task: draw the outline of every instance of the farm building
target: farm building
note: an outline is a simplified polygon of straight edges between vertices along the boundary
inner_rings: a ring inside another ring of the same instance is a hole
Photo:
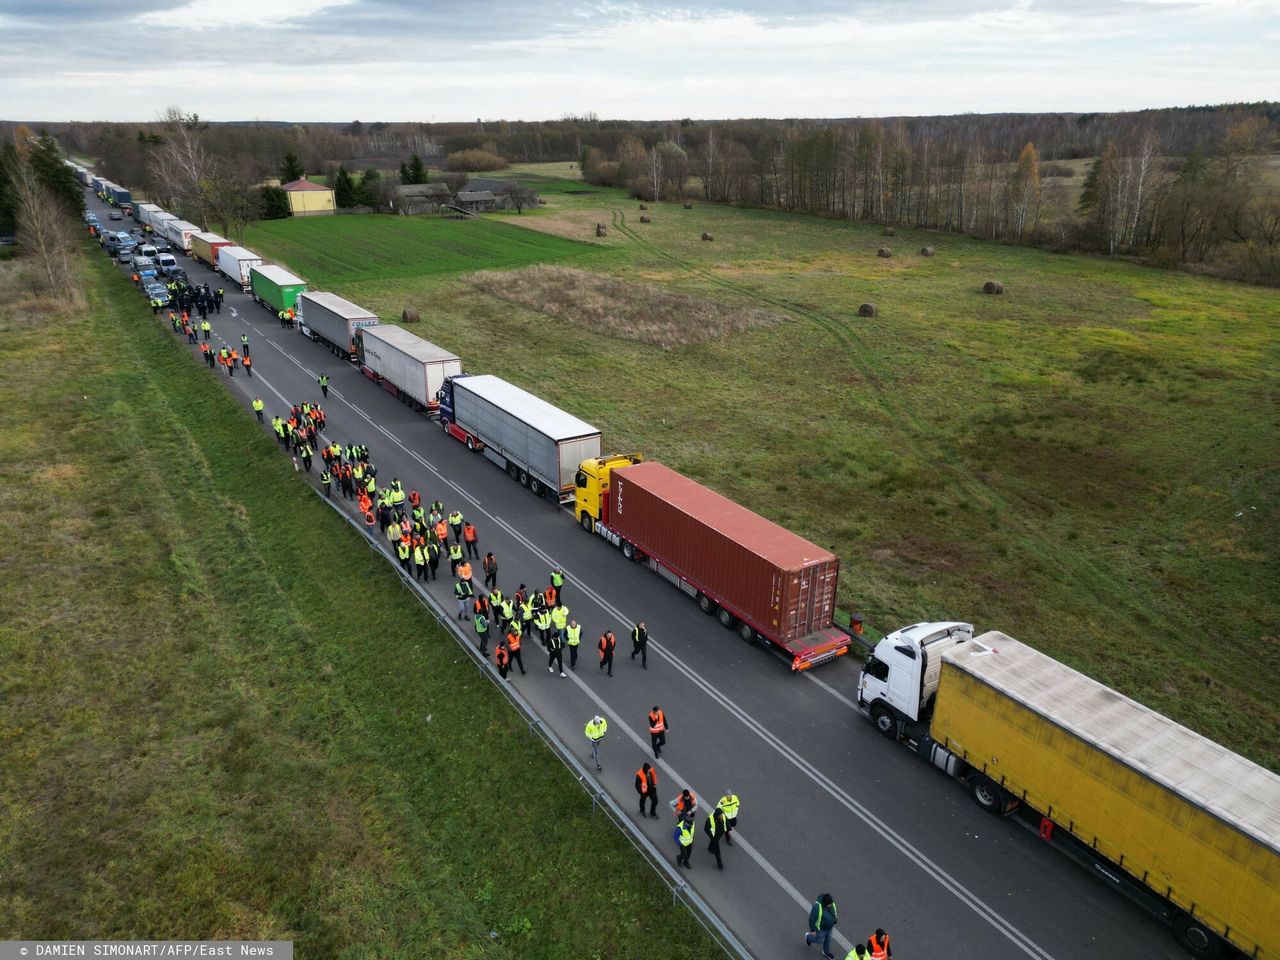
[[[455,199],[455,206],[470,212],[481,212],[492,211],[496,209],[497,199],[494,194],[487,190],[481,191],[459,191]]]
[[[522,191],[526,197],[524,204],[525,208],[538,206],[538,199],[536,194],[524,187],[517,181],[504,180],[489,178],[471,178],[462,189],[462,192],[480,192],[487,191],[495,197],[495,209],[515,209],[512,194],[517,191]]]
[[[426,184],[401,184],[396,187],[397,198],[395,207],[399,213],[407,215],[437,212],[442,205],[451,202],[451,196],[448,186],[442,183],[428,183]]]
[[[331,188],[309,181],[305,178],[281,185],[288,198],[291,216],[333,215],[336,210],[334,192]]]

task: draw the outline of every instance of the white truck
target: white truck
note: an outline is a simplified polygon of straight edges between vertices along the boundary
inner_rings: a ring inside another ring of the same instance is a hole
[[[142,203],[137,205],[136,210],[138,214],[138,221],[144,225],[152,225],[154,215],[163,212],[162,208],[155,204],[151,203]]]
[[[448,377],[462,373],[462,362],[457,356],[400,327],[378,325],[358,329],[355,335],[357,359],[364,374],[416,410],[434,414],[439,408],[438,395]]]
[[[439,394],[442,429],[474,451],[479,451],[538,496],[550,496],[562,503],[574,499],[576,474],[582,460],[601,457],[601,433],[597,428],[496,376],[459,374],[448,378]]]
[[[164,234],[174,249],[190,255],[192,237],[197,233],[201,232],[199,227],[189,222],[175,219],[164,222]]]
[[[250,272],[253,267],[262,265],[264,261],[262,257],[241,246],[225,246],[217,250],[217,268],[230,282],[238,284],[244,293],[250,292]]]
[[[379,318],[367,310],[332,293],[307,291],[297,296],[297,315],[299,331],[312,339],[325,345],[336,355],[352,361],[355,347],[356,330],[374,326],[379,323]]]

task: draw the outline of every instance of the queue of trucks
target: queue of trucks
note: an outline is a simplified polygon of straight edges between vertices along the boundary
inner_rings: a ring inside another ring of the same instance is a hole
[[[982,808],[1025,824],[1115,889],[1169,923],[1183,948],[1202,960],[1233,954],[1260,960],[1280,960],[1280,777],[1018,641],[994,630],[975,637],[972,624],[948,621],[915,624],[888,634],[871,649],[857,681],[857,707],[886,738],[904,744],[941,773],[962,783]],[[599,429],[496,376],[466,374],[458,357],[332,294],[307,291],[305,281],[239,247],[219,247],[216,268],[273,312],[297,312],[301,331],[359,366],[368,378],[439,421],[443,430],[538,495],[571,506],[576,523],[618,547],[625,559],[644,563],[742,638],[782,651],[796,673],[846,654],[857,633],[834,624],[839,562],[835,555],[640,453],[605,454]],[[170,215],[146,210],[154,225]]]

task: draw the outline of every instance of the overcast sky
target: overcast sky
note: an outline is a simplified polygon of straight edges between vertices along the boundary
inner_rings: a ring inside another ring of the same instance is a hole
[[[560,0],[224,0],[0,0],[0,114],[4,119],[148,120],[170,103],[212,120],[268,119],[297,121],[543,119],[591,111],[603,118],[831,117],[1017,111],[1095,111],[1280,98],[1280,0],[688,0],[679,4]]]

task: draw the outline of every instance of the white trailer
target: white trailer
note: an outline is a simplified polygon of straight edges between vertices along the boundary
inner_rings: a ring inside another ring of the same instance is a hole
[[[485,456],[539,496],[549,495],[563,503],[574,497],[575,477],[582,460],[601,457],[601,433],[596,427],[493,375],[464,375],[448,378],[441,393],[440,420],[445,431],[466,444],[470,449],[483,451]]]
[[[163,210],[157,204],[149,203],[141,203],[137,207],[139,222],[145,225],[153,225],[153,218],[155,214],[163,213]]]
[[[358,329],[376,326],[379,322],[379,318],[367,310],[332,293],[310,291],[299,294],[297,301],[297,316],[300,331],[312,339],[324,344],[336,355],[348,360],[353,359],[353,346]]]
[[[176,219],[164,222],[165,235],[173,247],[180,250],[184,253],[190,255],[191,251],[191,239],[194,234],[201,232],[199,227],[186,221]]]
[[[360,329],[356,334],[357,356],[364,374],[416,409],[434,413],[440,404],[437,396],[447,378],[462,373],[462,362],[457,356],[399,327],[379,325]]]
[[[253,267],[262,265],[264,261],[262,257],[241,246],[223,246],[217,250],[217,268],[229,281],[239,284],[244,293],[250,292],[250,271]]]

